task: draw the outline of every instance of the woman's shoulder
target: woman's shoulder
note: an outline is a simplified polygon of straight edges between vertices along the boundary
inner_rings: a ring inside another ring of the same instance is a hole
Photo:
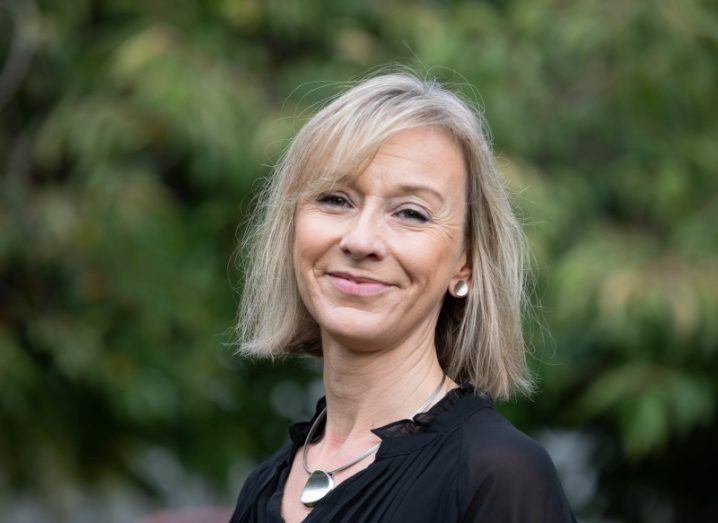
[[[504,417],[493,408],[482,408],[465,420],[461,427],[461,453],[459,470],[460,502],[465,514],[476,516],[476,521],[514,520],[521,521],[575,521],[561,484],[554,464],[548,453],[538,442],[515,427]],[[543,514],[546,519],[526,519],[522,517],[531,514]]]
[[[494,474],[513,474],[514,472],[555,475],[555,467],[550,457],[546,451],[537,441],[515,427],[512,423],[493,408],[482,408],[465,420],[462,426],[461,436],[462,440],[461,445],[464,462],[473,465],[472,470],[476,471],[480,470]]]
[[[291,452],[292,448],[291,442],[288,442],[273,454],[255,466],[249,473],[244,481],[237,499],[235,510],[230,523],[246,520],[246,516],[252,509],[252,505],[257,503],[264,488],[275,476],[280,463],[287,459]]]
[[[274,475],[280,463],[287,459],[291,452],[292,446],[292,442],[287,442],[271,455],[253,467],[243,484],[243,488],[250,486],[268,476]]]

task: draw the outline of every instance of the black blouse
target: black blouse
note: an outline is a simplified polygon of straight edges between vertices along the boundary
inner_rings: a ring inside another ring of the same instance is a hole
[[[469,522],[534,523],[575,522],[552,462],[546,451],[535,441],[518,430],[496,411],[490,398],[484,394],[476,394],[470,384],[461,382],[459,387],[450,391],[428,411],[414,417],[413,422],[404,419],[371,431],[382,440],[374,461],[369,466],[346,479],[316,504],[304,521],[309,522]],[[293,424],[290,428],[290,441],[251,473],[240,492],[236,508],[230,523],[251,522],[282,523],[280,504],[285,483],[296,452],[303,445],[311,424],[326,404],[324,396],[318,402],[312,420]],[[320,441],[324,428],[322,421],[312,442]]]

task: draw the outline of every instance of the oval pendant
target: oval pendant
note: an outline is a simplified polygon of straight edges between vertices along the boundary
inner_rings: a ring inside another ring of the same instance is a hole
[[[305,506],[311,508],[320,500],[330,492],[334,487],[333,481],[330,475],[325,472],[320,470],[316,470],[310,475],[302,492],[300,500]]]

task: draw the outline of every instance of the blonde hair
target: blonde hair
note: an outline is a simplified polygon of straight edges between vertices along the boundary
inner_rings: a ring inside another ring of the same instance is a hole
[[[321,355],[320,329],[300,299],[294,273],[292,253],[295,205],[302,195],[320,192],[351,173],[372,156],[383,142],[401,130],[423,126],[436,126],[451,136],[464,152],[468,180],[466,232],[467,252],[472,265],[471,287],[467,298],[459,300],[446,293],[435,331],[437,354],[444,371],[455,381],[464,380],[497,399],[508,399],[513,392],[531,393],[532,380],[527,368],[520,314],[526,301],[525,278],[527,255],[525,236],[513,212],[493,161],[480,113],[435,80],[423,80],[411,73],[400,72],[372,77],[356,84],[317,113],[302,127],[278,163],[259,196],[259,210],[240,248],[244,252],[245,276],[235,330],[239,352],[244,355],[272,357],[289,354]]]

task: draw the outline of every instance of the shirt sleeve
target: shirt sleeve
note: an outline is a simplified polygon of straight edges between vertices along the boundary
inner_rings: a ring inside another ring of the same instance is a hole
[[[564,493],[554,465],[547,452],[536,442],[506,422],[510,429],[486,432],[479,438],[472,438],[470,434],[464,436],[465,451],[461,454],[466,468],[463,523],[487,523],[491,522],[514,523],[577,523]]]

